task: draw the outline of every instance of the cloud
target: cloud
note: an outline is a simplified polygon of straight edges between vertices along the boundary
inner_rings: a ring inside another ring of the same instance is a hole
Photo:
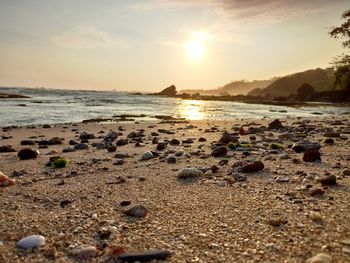
[[[286,17],[311,14],[320,12],[327,9],[329,6],[329,0],[300,1],[296,0],[154,0],[150,3],[136,6],[140,9],[165,8],[191,8],[195,7],[202,8],[206,8],[220,15],[225,18],[248,21],[261,21],[262,18],[267,20],[263,22],[276,22]],[[341,2],[345,2],[345,0],[333,0],[332,3]]]
[[[121,44],[121,41],[107,32],[101,31],[93,26],[77,26],[69,32],[57,36],[53,36],[50,38],[51,42],[61,47],[70,48],[87,48],[108,47],[113,47]]]

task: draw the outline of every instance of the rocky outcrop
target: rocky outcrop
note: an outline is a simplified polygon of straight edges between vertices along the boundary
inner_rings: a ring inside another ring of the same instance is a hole
[[[154,95],[169,96],[176,96],[177,92],[176,87],[173,85],[170,86],[164,89],[160,92],[154,94]]]

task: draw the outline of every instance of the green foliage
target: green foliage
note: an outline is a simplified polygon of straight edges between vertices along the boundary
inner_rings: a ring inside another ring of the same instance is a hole
[[[68,164],[68,160],[67,160],[63,158],[60,158],[56,159],[56,160],[52,162],[52,167],[57,168],[65,168]]]
[[[344,55],[337,57],[333,63],[335,67],[335,76],[334,89],[345,90],[350,91],[350,55],[346,54],[342,54]],[[342,44],[345,49],[350,49],[350,10],[348,10],[343,13],[341,17],[346,21],[339,26],[334,28],[329,32],[330,36],[336,39],[340,38],[344,39],[343,40]]]
[[[231,142],[226,146],[231,150],[237,150],[235,149],[239,147],[242,148],[250,148],[252,147],[251,144],[242,144],[238,142],[235,143]]]
[[[281,144],[275,143],[271,143],[270,145],[270,149],[277,150],[278,149],[282,149],[280,150],[284,149],[284,146]]]

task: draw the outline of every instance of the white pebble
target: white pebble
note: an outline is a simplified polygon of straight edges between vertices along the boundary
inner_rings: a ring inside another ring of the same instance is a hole
[[[45,245],[45,237],[44,237],[40,235],[33,235],[23,238],[16,243],[17,246],[26,249],[31,249]]]

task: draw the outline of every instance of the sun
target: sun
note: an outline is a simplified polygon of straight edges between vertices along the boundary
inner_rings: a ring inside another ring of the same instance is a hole
[[[197,60],[202,58],[205,54],[207,50],[206,43],[208,39],[208,35],[203,32],[197,31],[191,33],[191,40],[190,40],[184,44],[184,47],[186,51],[188,56],[192,59]]]

